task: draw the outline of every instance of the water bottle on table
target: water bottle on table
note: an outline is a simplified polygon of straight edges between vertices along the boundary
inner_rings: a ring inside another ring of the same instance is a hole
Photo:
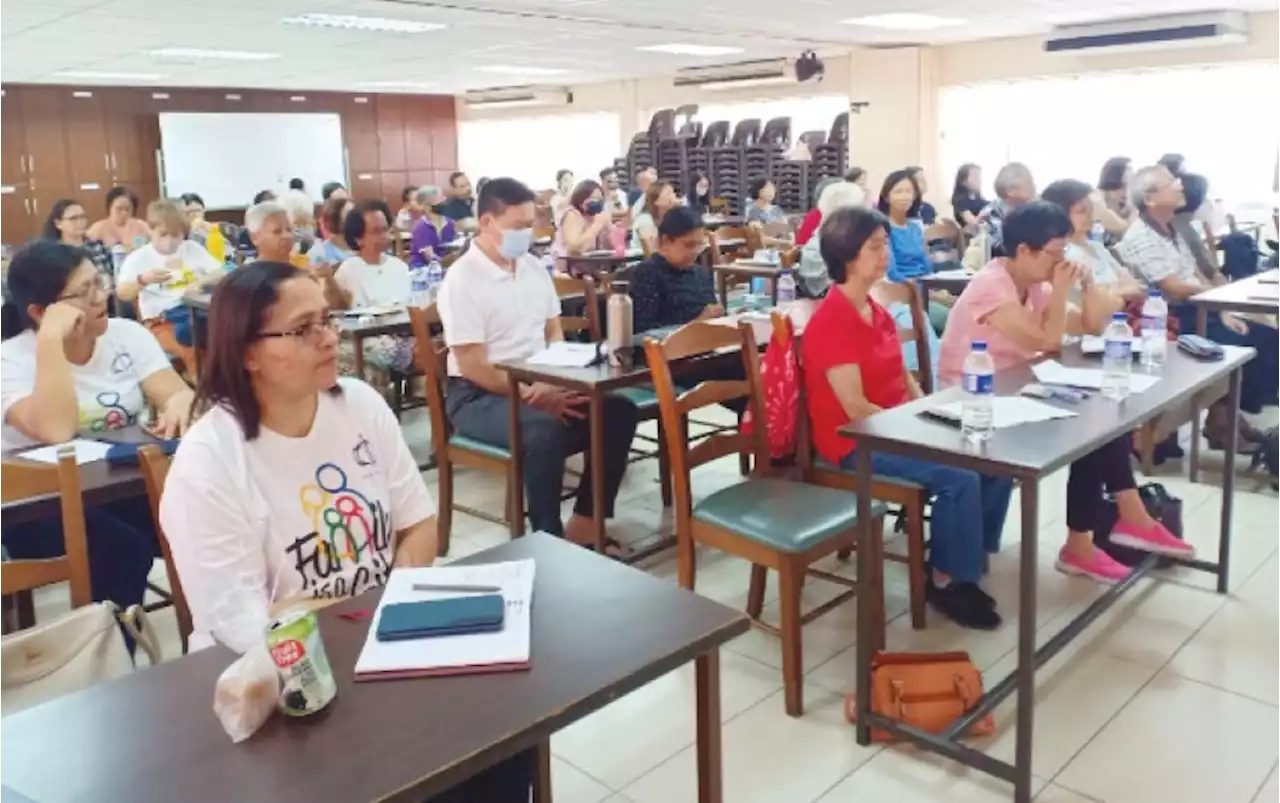
[[[1159,373],[1165,360],[1167,348],[1167,326],[1168,308],[1159,289],[1151,288],[1141,311],[1142,364],[1149,373]]]
[[[425,265],[414,266],[410,271],[411,291],[409,305],[421,308],[429,305],[429,288],[427,268]]]
[[[797,290],[794,275],[790,269],[783,269],[780,274],[777,280],[777,301],[778,305],[795,302]]]
[[[1103,373],[1101,392],[1104,398],[1115,400],[1124,400],[1129,393],[1132,368],[1132,334],[1124,313],[1117,311],[1104,332]]]
[[[971,351],[963,363],[963,387],[964,395],[961,414],[961,426],[963,437],[972,442],[980,442],[991,438],[993,427],[992,398],[994,391],[994,364],[984,341],[972,341]]]

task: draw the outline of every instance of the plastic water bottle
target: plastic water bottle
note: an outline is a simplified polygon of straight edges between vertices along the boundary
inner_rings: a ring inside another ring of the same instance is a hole
[[[777,280],[777,302],[779,305],[796,301],[796,281],[792,272],[790,269],[784,269],[780,274]]]
[[[973,341],[970,352],[963,364],[963,384],[964,396],[962,404],[961,426],[963,437],[972,442],[980,442],[991,438],[993,427],[992,398],[994,391],[994,364],[988,352],[986,341]]]
[[[410,305],[421,308],[429,305],[429,293],[430,287],[428,279],[428,269],[424,264],[410,268],[411,292],[409,301]]]
[[[1142,366],[1150,373],[1159,373],[1166,358],[1167,346],[1166,330],[1168,309],[1159,289],[1151,288],[1141,311],[1142,358]]]
[[[122,244],[116,244],[111,249],[111,259],[113,267],[113,272],[118,275],[128,254],[125,248]]]
[[[1101,390],[1103,397],[1114,400],[1124,400],[1129,393],[1132,368],[1132,335],[1124,313],[1116,313],[1104,333],[1103,374]]]
[[[1100,244],[1104,243],[1106,231],[1104,226],[1101,221],[1095,221],[1088,236],[1089,239]]]

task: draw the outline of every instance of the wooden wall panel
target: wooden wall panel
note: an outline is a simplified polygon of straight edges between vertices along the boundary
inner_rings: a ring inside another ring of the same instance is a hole
[[[443,183],[457,161],[455,105],[453,97],[191,88],[90,87],[5,84],[3,102],[3,221],[0,232],[3,243],[18,244],[35,235],[53,199],[72,196],[83,202],[92,220],[102,216],[105,191],[117,183],[132,187],[144,204],[160,195],[156,155],[160,147],[158,114],[168,111],[205,112],[331,112],[341,114],[350,188],[355,197],[381,197],[396,211],[400,205],[400,193],[407,184]],[[95,190],[80,190],[80,184],[101,185]],[[74,97],[76,91],[93,93],[88,97]],[[319,187],[308,189],[318,196]]]

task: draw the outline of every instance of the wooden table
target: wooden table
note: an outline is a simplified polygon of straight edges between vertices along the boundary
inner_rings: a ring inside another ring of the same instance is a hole
[[[1124,581],[1112,587],[1040,648],[1036,649],[1039,527],[1038,481],[1160,413],[1180,404],[1229,375],[1231,410],[1238,410],[1241,366],[1255,355],[1251,348],[1227,347],[1223,362],[1201,363],[1176,350],[1170,352],[1159,384],[1118,404],[1096,395],[1078,405],[1063,405],[1079,414],[1074,417],[996,431],[983,447],[968,447],[958,429],[919,415],[920,411],[961,399],[961,390],[953,388],[880,413],[842,428],[841,433],[857,439],[858,588],[880,600],[883,594],[883,546],[871,530],[871,454],[877,450],[1021,480],[1021,554],[1018,617],[1018,664],[1015,672],[989,688],[986,694],[941,736],[928,733],[870,713],[870,671],[882,625],[874,620],[875,605],[859,605],[857,644],[857,739],[862,746],[870,743],[870,727],[878,727],[925,748],[1015,784],[1015,803],[1030,803],[1032,786],[1032,739],[1036,670],[1059,652],[1152,568],[1158,556],[1148,556]],[[1017,692],[1016,761],[1011,765],[958,741],[958,735],[1013,693]],[[1237,431],[1232,419],[1226,437],[1218,561],[1186,560],[1182,564],[1217,575],[1219,593],[1227,592]],[[1029,362],[995,374],[995,390],[998,395],[1014,395],[1034,378]],[[1077,350],[1060,356],[1063,364],[1098,366],[1098,361],[1081,356]]]
[[[932,290],[944,290],[954,295],[958,296],[966,289],[975,274],[970,272],[962,276],[952,270],[947,270],[944,275],[930,274],[923,275],[915,279],[920,290],[920,296],[927,309],[928,294]]]
[[[1280,270],[1271,269],[1237,281],[1210,289],[1191,297],[1190,302],[1196,306],[1197,333],[1202,336],[1206,333],[1208,313],[1212,311],[1268,315],[1276,315],[1280,310],[1280,287],[1277,283],[1280,278]]]
[[[578,277],[585,275],[590,275],[595,278],[612,273],[622,267],[642,261],[644,257],[643,251],[636,249],[629,249],[622,256],[610,251],[594,251],[575,256],[565,257],[565,264],[567,271],[571,276]]]
[[[766,278],[772,282],[771,303],[776,306],[777,302],[777,280],[783,270],[783,266],[754,262],[737,262],[713,265],[713,272],[716,290],[722,308],[727,310],[728,300],[728,277]]]
[[[734,227],[740,227],[745,225],[745,220],[742,216],[710,214],[704,214],[702,218],[703,226],[707,229],[713,231],[725,226]]]
[[[749,629],[746,615],[546,535],[531,535],[458,561],[467,564],[532,557],[537,563],[533,612],[532,668],[528,672],[354,683],[353,669],[369,625],[341,620],[337,614],[375,607],[378,591],[335,605],[319,615],[326,650],[338,679],[338,697],[326,711],[298,721],[277,714],[247,742],[233,745],[210,710],[215,681],[235,655],[218,646],[4,718],[4,784],[40,802],[159,803],[423,801],[512,756],[535,748],[545,763],[550,735],[685,663],[695,661],[699,801],[717,803],[722,800],[719,646]]]

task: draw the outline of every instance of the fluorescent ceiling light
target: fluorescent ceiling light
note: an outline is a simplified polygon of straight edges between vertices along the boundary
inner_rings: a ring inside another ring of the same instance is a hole
[[[161,58],[223,60],[242,61],[265,61],[280,58],[282,54],[265,52],[229,50],[219,50],[196,48],[172,47],[149,51],[149,56]]]
[[[383,81],[375,81],[361,82],[357,85],[362,88],[371,89],[404,90],[415,91],[425,90],[437,87],[438,84],[430,82],[420,82],[400,80],[387,80]]]
[[[401,19],[320,13],[309,13],[283,19],[282,23],[314,27],[324,27],[356,30],[404,33],[421,33],[443,29],[447,27],[443,24]]]
[[[725,46],[705,45],[682,43],[669,43],[665,44],[636,47],[638,51],[661,53],[676,55],[701,56],[717,56],[735,54],[744,52],[742,48]]]
[[[560,75],[570,72],[567,69],[511,65],[482,65],[472,68],[476,71],[488,73],[535,76],[547,76]]]
[[[475,99],[466,101],[469,108],[479,108],[486,109],[527,107],[552,105],[553,101],[542,98],[527,98],[523,99],[501,100],[491,100]]]
[[[54,73],[55,77],[90,80],[152,81],[163,79],[165,76],[161,74],[111,71],[72,70]]]
[[[903,12],[904,13],[889,13],[842,20],[842,24],[854,25],[892,30],[929,30],[963,24],[964,20],[927,14]]]
[[[709,91],[730,91],[735,89],[795,83],[795,78],[788,75],[741,79],[728,79],[698,84],[697,88]]]

